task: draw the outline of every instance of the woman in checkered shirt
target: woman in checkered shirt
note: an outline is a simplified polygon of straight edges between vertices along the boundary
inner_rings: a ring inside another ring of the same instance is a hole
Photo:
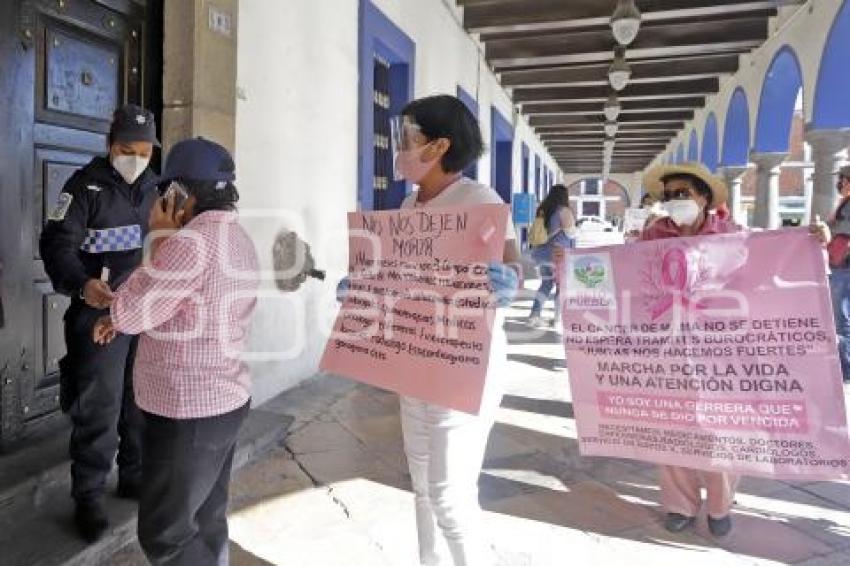
[[[241,360],[256,302],[259,266],[253,242],[237,221],[234,161],[224,147],[199,137],[176,144],[168,156],[163,184],[169,184],[167,192],[151,213],[150,226],[152,236],[149,257],[116,292],[109,316],[101,319],[95,330],[95,341],[106,342],[118,333],[141,334],[134,374],[136,401],[147,419],[143,440],[143,468],[138,527],[139,542],[152,564],[227,564],[228,547],[227,504],[232,462],[238,431],[249,409],[251,380],[247,366]]]

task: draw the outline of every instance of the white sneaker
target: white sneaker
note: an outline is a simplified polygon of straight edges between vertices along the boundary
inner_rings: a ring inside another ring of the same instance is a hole
[[[527,320],[527,324],[532,327],[536,328],[540,328],[546,325],[539,315],[531,315]]]

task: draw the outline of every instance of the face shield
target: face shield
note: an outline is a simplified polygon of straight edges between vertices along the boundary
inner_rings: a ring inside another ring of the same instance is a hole
[[[397,116],[391,118],[390,122],[391,136],[391,147],[393,162],[393,177],[395,181],[400,181],[406,179],[404,168],[399,166],[399,155],[405,152],[409,152],[418,148],[422,144],[417,144],[417,140],[425,141],[420,127],[407,116]]]

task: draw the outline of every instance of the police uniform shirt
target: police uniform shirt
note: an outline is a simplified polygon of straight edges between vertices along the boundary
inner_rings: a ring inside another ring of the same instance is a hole
[[[158,195],[155,185],[156,177],[148,167],[132,186],[127,184],[106,158],[97,156],[87,165],[75,173],[63,188],[53,209],[49,212],[46,226],[40,238],[40,251],[46,271],[57,292],[77,298],[88,279],[99,279],[104,267],[109,268],[111,288],[116,288],[141,262],[143,241],[147,234],[150,211]]]

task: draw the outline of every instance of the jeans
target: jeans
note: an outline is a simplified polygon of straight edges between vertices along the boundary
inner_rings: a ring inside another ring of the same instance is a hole
[[[226,515],[233,457],[239,430],[250,408],[248,403],[233,411],[212,417],[192,419],[174,419],[147,413],[143,442],[143,481],[139,505],[138,536],[140,544],[149,562],[157,566],[227,566],[229,559],[229,541]]]
[[[541,284],[535,297],[530,315],[533,317],[540,317],[545,301],[548,301],[553,288],[555,288],[555,316],[557,321],[559,310],[559,298],[560,290],[557,284],[555,275],[555,268],[550,261],[539,264],[539,269],[541,277]]]
[[[850,269],[835,269],[830,276],[830,288],[838,345],[838,350],[842,373],[845,382],[850,381]]]

